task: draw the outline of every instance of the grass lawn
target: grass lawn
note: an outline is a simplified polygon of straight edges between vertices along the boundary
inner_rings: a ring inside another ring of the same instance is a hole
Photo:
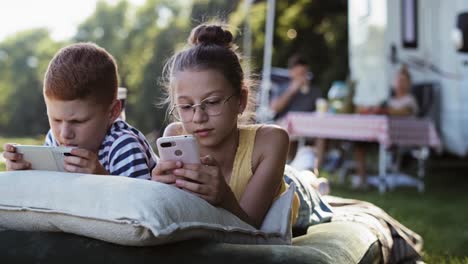
[[[463,160],[451,158],[435,157],[428,161],[425,180],[426,188],[425,193],[418,193],[416,188],[401,188],[381,194],[375,189],[367,191],[355,191],[343,186],[332,185],[332,195],[369,201],[382,208],[393,217],[409,228],[422,236],[424,240],[424,260],[428,263],[468,263],[468,197],[467,193],[468,187],[468,159]],[[332,180],[337,176],[333,174],[326,175]],[[410,167],[407,172],[411,173],[413,171]]]
[[[460,160],[439,157],[435,157],[428,162],[426,180],[426,192],[418,193],[415,188],[398,189],[380,195],[376,189],[363,192],[354,191],[345,186],[339,186],[332,183],[332,195],[369,201],[384,209],[389,214],[406,226],[422,236],[424,240],[424,260],[428,263],[468,263],[468,163],[468,159]],[[42,144],[44,137],[32,138],[0,138],[0,147],[6,142],[13,142],[23,144]],[[4,164],[0,161],[0,172],[5,169]],[[328,174],[328,178],[335,179],[334,174]],[[411,168],[407,171],[411,172]]]
[[[3,152],[3,145],[6,143],[14,143],[28,145],[43,145],[45,136],[43,135],[37,137],[31,138],[33,137],[27,138],[21,138],[1,137],[0,135],[0,148]]]

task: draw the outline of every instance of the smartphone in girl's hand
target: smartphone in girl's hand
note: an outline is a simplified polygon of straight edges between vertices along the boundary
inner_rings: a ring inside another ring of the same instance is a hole
[[[168,161],[181,161],[187,164],[200,164],[200,157],[198,144],[196,138],[191,135],[183,135],[179,136],[160,137],[156,141],[160,159]]]

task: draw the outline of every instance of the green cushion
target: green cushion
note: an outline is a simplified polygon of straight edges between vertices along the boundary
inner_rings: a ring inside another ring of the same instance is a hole
[[[194,240],[160,246],[148,247],[138,247],[122,246],[75,235],[62,233],[4,231],[0,233],[0,259],[5,263],[150,263],[201,263],[206,264],[213,263],[217,264],[244,263],[378,263],[381,259],[377,240],[370,231],[360,224],[352,223],[340,223],[336,222],[317,225],[309,228],[309,234],[293,239],[293,246],[247,245],[240,245]]]
[[[324,263],[379,263],[381,259],[380,245],[375,235],[365,226],[359,223],[349,222],[332,222],[312,226],[307,230],[307,234],[293,239],[293,245],[300,246],[317,248],[326,253],[328,258]]]

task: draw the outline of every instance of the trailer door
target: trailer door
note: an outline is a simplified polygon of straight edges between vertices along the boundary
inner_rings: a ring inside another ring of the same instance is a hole
[[[439,35],[433,38],[439,38],[440,48],[438,49],[440,58],[439,64],[437,64],[442,85],[441,133],[448,151],[460,155],[466,155],[468,152],[468,64],[468,53],[457,52],[453,38],[453,34],[456,27],[456,23],[458,15],[464,12],[468,12],[468,1],[464,0],[455,0],[451,1],[441,1],[440,7],[439,11],[442,17],[439,21]]]

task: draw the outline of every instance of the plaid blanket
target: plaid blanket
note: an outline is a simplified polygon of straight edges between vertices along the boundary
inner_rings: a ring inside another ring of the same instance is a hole
[[[365,225],[376,235],[379,240],[381,245],[384,263],[413,263],[421,259],[423,240],[421,236],[404,226],[385,212],[380,208],[368,202],[331,196],[324,196],[323,198],[332,208],[334,213],[331,221],[349,221],[361,223]]]

